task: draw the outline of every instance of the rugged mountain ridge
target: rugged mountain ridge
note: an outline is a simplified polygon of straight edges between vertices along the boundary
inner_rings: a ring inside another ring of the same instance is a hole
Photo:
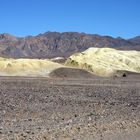
[[[56,32],[45,32],[47,33],[36,35],[38,36],[33,36],[21,37],[23,38],[13,36],[9,34],[0,34],[0,56],[2,57],[23,58],[49,58],[56,57],[60,56],[65,57],[69,56],[74,53],[83,51],[89,48],[90,47],[97,47],[102,48],[107,47],[125,50],[140,50],[140,37],[137,37],[132,39],[126,40],[122,38],[115,38],[108,36],[102,36],[94,34],[89,34],[74,32],[66,32],[62,33]]]

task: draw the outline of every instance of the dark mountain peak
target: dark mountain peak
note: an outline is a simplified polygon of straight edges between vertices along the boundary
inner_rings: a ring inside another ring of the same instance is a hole
[[[136,45],[140,45],[140,36],[137,36],[128,40],[129,41],[136,44]]]
[[[125,39],[119,36],[115,38],[119,40],[123,40]]]
[[[1,40],[4,41],[6,40],[7,41],[16,41],[17,39],[18,38],[14,36],[7,33],[2,33],[4,34],[0,34],[0,42]]]
[[[130,39],[130,40],[133,39],[140,39],[140,36],[136,36],[136,37]]]
[[[57,32],[46,32],[35,36],[28,36],[21,38],[16,37],[9,34],[0,34],[0,56],[9,57],[13,57],[18,58],[22,57],[33,58],[49,58],[61,56],[63,57],[68,56],[74,53],[86,50],[90,47],[98,47],[100,48],[105,47],[109,47],[113,48],[131,50],[131,49],[136,50],[140,50],[140,42],[139,37],[134,38],[129,40],[126,40],[122,38],[114,38],[110,36],[103,36],[96,34],[90,34],[75,32],[61,32],[63,33]]]
[[[42,33],[36,36],[47,36],[54,35],[58,35],[59,34],[60,35],[62,33],[58,32],[54,32],[48,31],[44,33]]]

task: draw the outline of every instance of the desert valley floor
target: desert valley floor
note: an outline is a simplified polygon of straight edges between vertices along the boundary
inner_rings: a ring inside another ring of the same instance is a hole
[[[77,79],[63,78],[37,78],[15,77],[0,77],[0,140],[139,140],[140,138],[140,79],[136,77],[126,78],[81,78]]]

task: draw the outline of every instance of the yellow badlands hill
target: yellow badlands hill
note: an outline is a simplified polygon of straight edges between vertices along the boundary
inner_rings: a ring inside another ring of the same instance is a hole
[[[122,51],[109,48],[89,48],[89,49],[81,53],[76,53],[69,57],[65,64],[69,66],[71,66],[81,68],[93,73],[97,75],[104,76],[110,76],[114,74],[117,70],[122,70],[136,72],[140,73],[140,52],[136,51]]]
[[[12,59],[0,58],[0,76],[48,76],[49,73],[55,69],[62,67],[63,67],[63,66],[57,63],[51,62],[51,61],[46,59],[42,60],[38,59]]]

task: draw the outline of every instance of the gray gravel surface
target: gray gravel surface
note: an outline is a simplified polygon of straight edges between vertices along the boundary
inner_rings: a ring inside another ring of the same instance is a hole
[[[115,78],[109,79],[104,78],[94,79],[58,79],[42,78],[8,77],[1,77],[0,80],[0,140],[140,140],[140,79]]]

